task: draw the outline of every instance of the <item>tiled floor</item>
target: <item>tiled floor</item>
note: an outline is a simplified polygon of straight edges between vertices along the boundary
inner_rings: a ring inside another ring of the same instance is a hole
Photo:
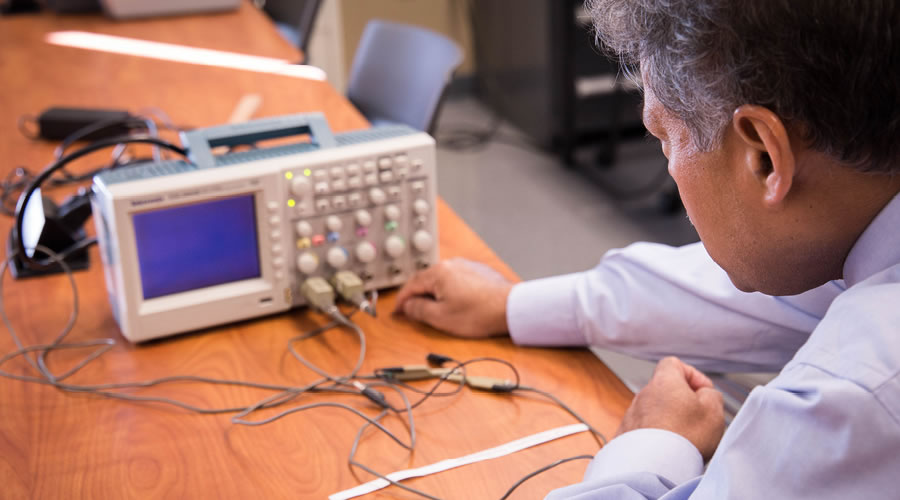
[[[505,125],[500,129],[505,142],[494,142],[481,149],[470,152],[457,152],[442,148],[438,149],[438,179],[439,193],[490,247],[525,280],[588,269],[595,265],[607,250],[624,246],[636,241],[652,241],[678,245],[698,240],[696,234],[683,212],[665,213],[659,208],[661,197],[658,193],[626,202],[618,201],[604,191],[586,171],[566,168],[557,158],[529,147],[514,128]],[[628,190],[645,185],[664,174],[665,160],[655,139],[651,138],[624,144],[613,167],[598,174],[602,181],[613,183],[621,189]],[[483,130],[490,121],[491,113],[472,98],[450,100],[444,105],[436,135],[439,139],[454,129]],[[653,364],[601,351],[600,356],[633,388],[641,387],[651,372]],[[672,189],[671,179],[666,179],[659,190]]]

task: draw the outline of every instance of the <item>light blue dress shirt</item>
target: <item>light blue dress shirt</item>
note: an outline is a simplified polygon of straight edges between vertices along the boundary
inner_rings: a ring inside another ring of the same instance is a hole
[[[782,370],[768,385],[753,390],[727,431],[704,473],[700,452],[682,436],[660,429],[639,429],[614,438],[589,464],[582,483],[552,491],[547,499],[857,499],[900,498],[900,194],[888,204],[858,239],[845,261],[843,279],[790,298],[739,292],[699,244],[676,248],[640,243],[609,254],[591,271],[515,285],[507,303],[510,332],[516,343],[534,345],[595,345],[653,360],[672,353],[704,370],[725,371]]]

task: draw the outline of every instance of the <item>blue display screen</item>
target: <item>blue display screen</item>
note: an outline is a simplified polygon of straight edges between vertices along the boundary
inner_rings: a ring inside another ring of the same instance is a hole
[[[259,277],[260,271],[254,195],[245,195],[139,213],[132,216],[144,299],[148,299],[241,280]]]

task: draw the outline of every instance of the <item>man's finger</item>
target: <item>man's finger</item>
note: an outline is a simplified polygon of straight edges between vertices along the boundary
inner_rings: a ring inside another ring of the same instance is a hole
[[[679,382],[683,381],[695,392],[702,388],[714,388],[712,381],[704,374],[694,367],[673,356],[669,356],[660,360],[654,372],[654,377],[658,376],[662,379],[680,379]]]
[[[441,304],[429,298],[419,297],[412,296],[405,301],[402,309],[404,314],[411,319],[429,324],[435,326],[435,322],[439,320],[442,308]]]
[[[714,388],[713,382],[703,373],[694,367],[682,362],[683,367],[686,379],[692,390],[697,391],[703,388]]]
[[[723,396],[721,392],[712,388],[703,387],[696,391],[698,399],[704,407],[723,409]]]
[[[433,294],[436,281],[436,276],[438,265],[416,273],[399,291],[396,298],[394,312],[398,312],[404,310],[404,304],[409,298],[420,295]]]

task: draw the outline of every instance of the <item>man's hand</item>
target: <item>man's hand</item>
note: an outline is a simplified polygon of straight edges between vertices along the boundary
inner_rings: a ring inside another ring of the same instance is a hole
[[[462,337],[485,337],[504,334],[508,331],[506,320],[506,303],[512,284],[492,269],[482,264],[462,259],[451,259],[440,263],[413,276],[399,291],[396,300],[395,312],[402,312],[409,318],[423,322],[443,331]]]
[[[698,370],[675,357],[666,357],[659,362],[648,385],[637,394],[625,415],[616,435],[640,428],[656,428],[674,432],[688,439],[700,452],[706,461],[712,456],[724,432],[725,427],[722,394],[715,389],[710,379]]]

